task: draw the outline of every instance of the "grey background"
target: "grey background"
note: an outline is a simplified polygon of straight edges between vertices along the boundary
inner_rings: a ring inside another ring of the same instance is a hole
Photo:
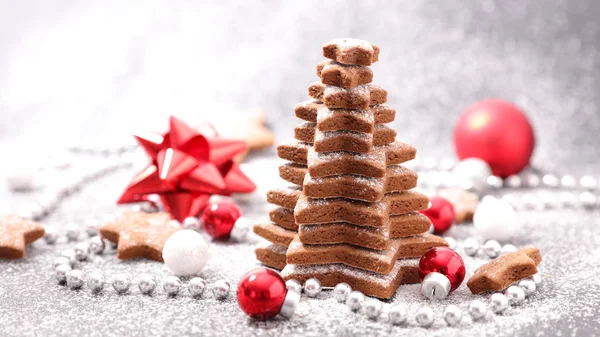
[[[42,154],[55,152],[76,141],[88,144],[122,144],[135,129],[163,128],[169,114],[176,114],[192,124],[209,118],[235,118],[235,111],[263,108],[279,142],[292,138],[294,104],[306,99],[306,86],[316,79],[314,65],[321,60],[320,45],[331,38],[346,36],[361,38],[378,44],[383,52],[374,68],[376,82],[389,91],[389,104],[399,111],[394,125],[399,138],[418,147],[420,157],[452,155],[452,127],[460,112],[476,100],[495,96],[513,101],[526,111],[536,131],[537,145],[532,164],[541,171],[598,175],[600,114],[598,109],[600,26],[597,20],[600,4],[595,1],[329,1],[179,2],[143,1],[137,2],[29,1],[0,1],[0,152],[4,159],[1,174],[37,162]],[[458,329],[444,328],[439,318],[433,329],[395,328],[354,315],[324,294],[322,299],[304,301],[299,316],[288,322],[257,323],[247,320],[231,298],[223,304],[214,300],[167,299],[159,295],[148,299],[136,293],[119,297],[111,292],[92,297],[87,291],[72,292],[53,284],[50,263],[67,244],[50,247],[40,242],[30,249],[26,261],[0,263],[0,324],[4,335],[284,335],[384,335],[388,334],[433,335],[599,335],[600,286],[594,261],[599,260],[598,212],[559,211],[521,214],[525,234],[515,244],[533,244],[543,249],[545,288],[523,306],[504,316],[490,317],[484,322],[472,323],[467,319]],[[101,180],[66,201],[45,223],[63,224],[114,212],[114,200],[133,173],[128,171]],[[212,244],[213,257],[203,276],[209,280],[226,279],[234,285],[242,274],[256,265],[251,251],[256,243]],[[250,161],[250,170],[261,188],[257,194],[239,201],[248,216],[255,220],[267,216],[262,191],[274,181],[277,165],[269,151]],[[166,275],[162,266],[149,262],[117,262],[111,254],[94,261],[108,274],[123,270],[132,275],[144,271]],[[0,212],[15,211],[35,198],[31,195],[15,195],[2,188]],[[411,312],[424,303],[414,286],[401,288],[394,301],[407,303]],[[473,297],[463,285],[447,302],[433,306],[439,316],[445,304],[458,303],[463,309]],[[450,234],[463,239],[472,233],[470,227],[454,229]],[[471,269],[484,261],[467,259]],[[79,158],[76,166],[90,162]]]

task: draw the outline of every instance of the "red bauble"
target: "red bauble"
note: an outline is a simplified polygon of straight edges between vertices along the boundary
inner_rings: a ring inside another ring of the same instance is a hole
[[[432,272],[437,272],[447,277],[451,286],[450,291],[454,291],[463,281],[466,273],[464,262],[458,253],[451,249],[446,247],[435,247],[428,250],[421,258],[419,262],[419,277],[422,282],[426,275]]]
[[[233,202],[228,200],[222,200],[217,202],[208,204],[204,210],[201,219],[203,227],[207,233],[216,239],[223,240],[229,239],[232,229],[236,222],[241,216],[241,212],[237,205]]]
[[[476,103],[469,107],[459,118],[454,131],[454,143],[457,154],[460,160],[472,157],[479,158],[487,162],[495,176],[506,177],[518,173],[528,165],[535,145],[534,133],[531,125],[524,113],[512,104],[501,100],[485,100]]]
[[[442,197],[438,196],[431,197],[430,204],[431,206],[427,209],[420,212],[427,216],[431,221],[433,225],[435,233],[439,234],[443,233],[449,229],[453,225],[455,218],[455,213],[453,205],[446,199]]]
[[[262,320],[266,320],[276,316],[280,312],[285,300],[287,289],[284,281],[278,273],[270,269],[264,268],[257,268],[245,274],[240,281],[237,290],[237,298],[240,308],[249,316],[255,319]]]

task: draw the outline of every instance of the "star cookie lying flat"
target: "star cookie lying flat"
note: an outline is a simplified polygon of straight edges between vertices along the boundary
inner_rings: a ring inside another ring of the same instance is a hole
[[[25,254],[26,246],[38,239],[44,236],[45,230],[40,224],[26,220],[16,215],[2,215],[0,218],[0,258],[13,259],[18,259],[23,258]]]
[[[500,291],[505,289],[518,280],[534,275],[537,271],[537,265],[541,262],[542,258],[537,248],[524,248],[517,251],[505,254],[485,264],[476,270],[474,275],[468,280],[467,285],[473,294],[477,294],[489,291]]]
[[[158,261],[163,262],[162,253],[165,241],[175,232],[182,228],[176,223],[172,222],[169,214],[164,212],[158,213],[152,213],[136,212],[130,211],[122,214],[113,222],[105,225],[100,228],[100,235],[104,238],[112,242],[117,243],[117,255],[119,259],[147,258]]]

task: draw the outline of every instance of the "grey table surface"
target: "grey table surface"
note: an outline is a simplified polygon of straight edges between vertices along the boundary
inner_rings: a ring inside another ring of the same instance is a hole
[[[459,113],[475,100],[497,96],[513,101],[526,111],[536,131],[537,145],[532,164],[538,170],[560,174],[591,174],[599,178],[600,136],[599,88],[600,2],[586,1],[348,1],[254,2],[243,4],[234,1],[169,3],[159,1],[94,3],[79,1],[49,2],[31,0],[0,3],[0,154],[6,159],[0,171],[6,174],[14,164],[30,164],[76,140],[92,144],[118,144],[136,128],[162,127],[171,113],[194,123],[220,114],[223,106],[231,110],[259,107],[267,111],[267,121],[281,141],[293,138],[293,106],[306,98],[306,86],[316,79],[313,66],[321,60],[320,45],[331,38],[345,36],[362,38],[381,45],[381,60],[373,67],[376,82],[389,91],[389,104],[399,111],[394,125],[400,139],[418,147],[420,157],[443,157],[452,153],[452,127]],[[109,291],[99,295],[65,289],[53,282],[51,262],[68,244],[49,246],[39,241],[28,249],[26,260],[0,263],[0,334],[7,336],[163,336],[173,335],[228,336],[336,335],[527,336],[598,336],[600,332],[599,211],[564,210],[518,213],[524,229],[516,245],[535,245],[543,251],[543,287],[523,305],[500,316],[489,316],[481,323],[466,318],[457,328],[446,328],[440,315],[445,305],[453,303],[464,309],[474,297],[463,284],[447,301],[431,304],[438,318],[431,329],[418,328],[412,318],[407,326],[393,327],[383,321],[370,321],[334,301],[326,291],[318,299],[304,299],[293,320],[251,321],[237,307],[234,296],[223,302],[212,299],[194,300],[186,297],[142,296],[134,291],[122,296]],[[44,223],[60,226],[117,211],[114,201],[134,171],[120,171],[87,186],[64,202]],[[258,244],[254,239],[243,243],[211,243],[211,260],[202,275],[209,281],[224,279],[235,285],[243,273],[257,265],[251,250]],[[260,186],[256,194],[237,199],[252,220],[267,218],[263,192],[278,181],[274,150],[251,157],[247,170]],[[147,261],[119,261],[109,252],[88,264],[109,273],[168,275],[163,265]],[[12,194],[2,185],[0,212],[16,211],[44,192]],[[390,302],[406,304],[412,314],[427,302],[418,295],[418,286],[404,286]],[[452,229],[448,234],[461,239],[474,234],[470,225]],[[467,258],[468,274],[484,260]],[[92,161],[75,157],[74,166],[95,165]]]

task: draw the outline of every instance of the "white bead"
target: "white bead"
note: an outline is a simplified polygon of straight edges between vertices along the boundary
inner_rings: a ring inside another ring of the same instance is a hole
[[[141,276],[140,277],[138,283],[138,287],[141,293],[146,295],[150,294],[155,290],[156,286],[156,281],[150,276],[151,275],[145,274]]]
[[[514,306],[519,305],[523,302],[526,296],[524,291],[521,287],[517,286],[511,286],[506,290],[505,294],[508,298],[510,304]]]
[[[462,319],[462,311],[455,305],[450,305],[445,308],[445,309],[443,313],[443,317],[446,322],[449,326],[454,326],[458,324]]]
[[[58,265],[55,269],[55,278],[59,284],[61,284],[65,283],[67,279],[66,277],[68,272],[72,270],[71,266],[66,264],[60,264],[62,265]]]
[[[346,302],[345,304],[353,311],[359,311],[362,306],[365,300],[365,297],[362,292],[358,291],[352,291],[347,297]]]
[[[451,237],[444,237],[444,239],[447,243],[449,248],[455,250],[457,246],[457,243],[455,239]]]
[[[295,291],[299,293],[303,292],[302,291],[302,286],[300,282],[294,279],[289,279],[291,280],[286,281],[286,288],[289,290]]]
[[[78,225],[74,223],[69,223],[65,226],[66,234],[67,238],[71,241],[76,241],[78,240],[80,235],[80,231]]]
[[[57,243],[56,242],[58,238],[58,232],[55,226],[46,226],[45,229],[44,239],[47,244],[51,245],[55,243]]]
[[[466,254],[470,256],[475,256],[479,250],[480,246],[480,245],[477,239],[473,238],[468,238],[464,241],[463,245],[463,249]]]
[[[571,175],[565,175],[561,178],[560,183],[562,187],[572,189],[576,187],[577,185],[577,181],[575,177]]]
[[[559,201],[557,197],[552,193],[540,193],[540,198],[545,209],[555,209],[559,207]]]
[[[503,246],[500,252],[500,255],[502,255],[513,252],[517,251],[517,249],[514,245],[510,244],[507,244]]]
[[[473,320],[478,320],[484,318],[487,312],[487,309],[486,304],[479,300],[474,300],[469,304],[468,311]]]
[[[205,280],[199,277],[195,277],[190,280],[187,286],[189,292],[192,297],[198,297],[202,296],[206,288],[207,284]]]
[[[516,175],[511,175],[504,180],[504,183],[508,186],[506,187],[515,188],[520,188],[522,184],[522,181],[520,177]]]
[[[16,172],[9,174],[6,181],[9,188],[13,191],[30,191],[34,189],[35,185],[35,172],[28,170],[22,170],[22,169]]]
[[[60,265],[71,265],[71,263],[69,259],[63,256],[59,257],[57,257],[53,262],[53,267],[55,268],[59,266]]]
[[[541,200],[533,194],[531,193],[526,193],[522,195],[521,200],[521,204],[523,209],[532,210],[542,210],[544,206]]]
[[[498,241],[494,240],[489,240],[484,243],[483,250],[486,255],[491,258],[495,258],[499,256],[501,251],[502,247]]]
[[[486,239],[491,239],[501,241],[505,241],[516,235],[519,228],[517,215],[512,206],[503,200],[494,198],[486,198],[480,202],[474,214],[473,222],[475,228],[480,235]]]
[[[598,182],[594,177],[590,176],[582,176],[579,183],[582,188],[590,190],[594,190],[594,189],[598,188]]]
[[[100,222],[96,219],[87,219],[84,224],[86,233],[89,237],[93,237],[98,235],[98,230],[100,226]]]
[[[506,310],[508,307],[509,302],[507,297],[504,294],[500,293],[494,293],[490,298],[490,307],[493,313],[500,313]]]
[[[406,309],[403,305],[397,304],[390,306],[388,313],[388,317],[391,324],[395,325],[399,325],[405,323],[407,318],[407,311]]]
[[[315,278],[310,278],[305,282],[304,287],[304,291],[308,297],[315,297],[320,293],[322,288],[319,280]]]
[[[503,181],[500,177],[492,175],[487,178],[487,184],[494,189],[498,189],[502,187],[503,183]]]
[[[382,308],[382,302],[378,300],[373,298],[368,300],[364,303],[363,310],[364,314],[368,317],[367,318],[375,320],[376,319],[380,316]]]
[[[424,159],[423,163],[423,167],[427,170],[431,171],[432,170],[436,167],[437,163],[437,159],[434,157],[428,157]]]
[[[525,292],[526,297],[528,297],[533,294],[536,290],[536,285],[534,281],[529,279],[523,279],[518,282],[518,286],[522,288]]]
[[[103,274],[97,271],[93,271],[95,272],[88,273],[86,276],[87,283],[86,283],[88,287],[93,292],[98,292],[104,289],[105,279],[103,275]]]
[[[78,289],[82,287],[84,283],[84,273],[80,270],[71,270],[67,272],[66,277],[67,286],[71,289]]]
[[[561,204],[566,208],[573,208],[577,206],[578,201],[574,194],[570,192],[569,192],[564,191],[559,194],[559,199]]]
[[[528,173],[525,178],[525,182],[528,187],[534,188],[538,187],[541,183],[541,178],[535,173]]]
[[[587,209],[591,209],[596,207],[597,205],[598,207],[598,199],[593,193],[588,191],[585,191],[580,194],[580,199],[579,197],[582,206]]]
[[[74,248],[75,256],[78,261],[82,261],[86,260],[89,256],[90,250],[90,248],[88,244],[84,242],[83,242],[76,244]]]
[[[536,287],[536,288],[540,288],[540,287],[542,283],[542,279],[540,273],[540,271],[529,278],[535,283]]]
[[[433,324],[435,316],[433,311],[430,307],[426,306],[418,309],[415,318],[419,326],[424,327],[429,327]]]
[[[130,280],[128,276],[124,274],[116,274],[112,282],[113,287],[117,293],[121,293],[120,294],[124,293],[128,291],[130,287]]]
[[[547,174],[542,177],[542,181],[544,185],[551,188],[555,188],[559,186],[560,182],[560,180],[555,175],[551,174]]]
[[[346,283],[339,283],[334,287],[333,291],[333,295],[336,300],[341,303],[345,302],[348,296],[352,291],[352,289],[350,285]]]
[[[459,180],[467,181],[471,182],[474,189],[480,191],[486,188],[488,183],[487,181],[488,177],[492,176],[492,172],[488,164],[484,161],[478,158],[468,158],[458,163],[453,170],[453,172]]]
[[[163,288],[166,294],[170,296],[176,296],[180,291],[182,287],[182,283],[181,281],[178,277],[174,276],[167,276],[164,281],[163,284]]]
[[[88,242],[89,247],[91,252],[95,254],[101,254],[104,250],[106,246],[106,245],[103,239],[99,236],[95,236],[91,238],[90,238]]]
[[[244,242],[247,238],[251,228],[252,228],[252,224],[245,216],[240,216],[235,222],[230,233],[230,238],[238,242]]]
[[[188,217],[184,219],[183,224],[183,228],[186,229],[196,230],[196,231],[200,230],[200,220],[196,217]]]
[[[177,276],[185,276],[198,275],[206,265],[209,255],[208,246],[200,233],[192,230],[185,229],[173,233],[166,241],[164,245],[162,255],[166,266]]]
[[[230,290],[230,286],[228,282],[221,280],[219,280],[213,284],[212,290],[213,294],[216,299],[223,300],[227,298],[229,294]]]
[[[74,265],[77,261],[76,257],[75,252],[74,250],[69,248],[70,249],[66,249],[61,252],[61,256],[66,258],[69,259],[71,265]]]

